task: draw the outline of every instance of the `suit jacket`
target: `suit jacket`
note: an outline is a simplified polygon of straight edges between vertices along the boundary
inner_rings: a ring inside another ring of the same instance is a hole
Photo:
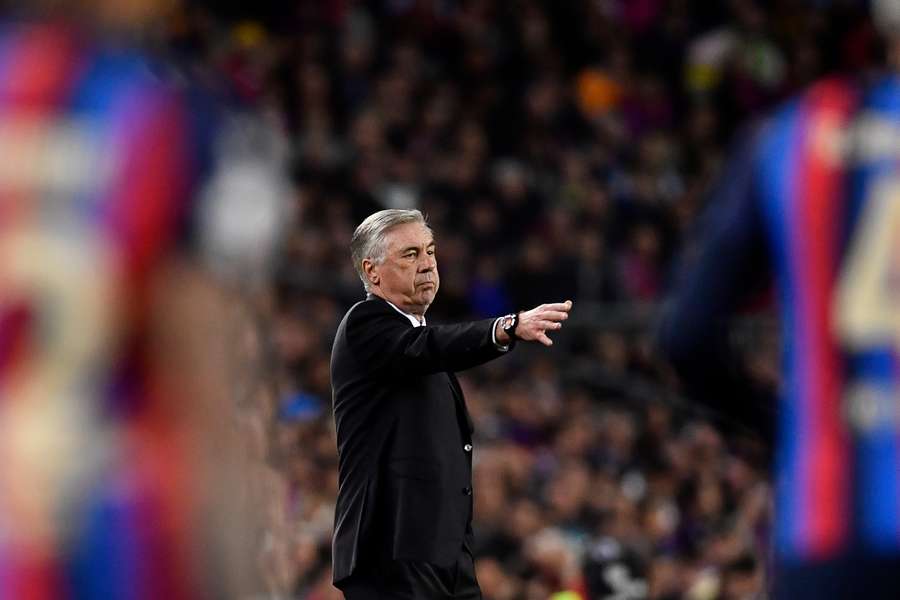
[[[339,482],[333,542],[333,578],[335,585],[350,576],[361,561],[373,563],[384,558],[421,560],[448,567],[458,558],[467,532],[471,531],[472,487],[471,477],[472,425],[455,372],[481,364],[503,354],[492,341],[493,319],[453,325],[414,327],[407,318],[383,300],[371,295],[348,310],[337,331],[331,358],[331,378],[339,463]]]

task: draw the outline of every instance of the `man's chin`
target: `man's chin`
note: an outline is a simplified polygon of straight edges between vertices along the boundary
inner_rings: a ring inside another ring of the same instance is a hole
[[[435,297],[436,293],[436,289],[432,286],[423,286],[424,289],[421,289],[418,294],[418,300],[420,304],[426,307],[430,305],[433,301]]]

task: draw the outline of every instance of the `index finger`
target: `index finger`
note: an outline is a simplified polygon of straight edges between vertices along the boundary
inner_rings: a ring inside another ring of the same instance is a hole
[[[571,309],[572,305],[571,301],[568,300],[562,303],[553,303],[541,305],[544,310],[555,311],[567,312]]]
[[[539,314],[541,319],[553,321],[562,321],[568,319],[568,313],[560,311],[544,311]]]

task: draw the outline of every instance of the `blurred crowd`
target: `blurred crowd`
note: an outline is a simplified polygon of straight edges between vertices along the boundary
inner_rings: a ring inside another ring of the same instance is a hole
[[[266,507],[258,557],[260,598],[341,598],[330,584],[330,541],[337,476],[329,384],[329,353],[337,322],[364,292],[349,260],[348,244],[355,225],[374,210],[390,207],[420,207],[435,231],[442,285],[428,322],[498,315],[549,301],[575,300],[571,325],[550,351],[524,349],[462,377],[475,425],[475,527],[478,576],[486,599],[744,600],[765,597],[770,499],[766,440],[751,427],[730,426],[682,398],[676,381],[652,348],[652,317],[674,278],[675,259],[687,245],[729,143],[741,126],[829,70],[866,71],[879,52],[871,25],[855,2],[800,0],[705,2],[697,0],[419,0],[262,2],[250,8],[225,1],[214,16],[200,4],[188,4],[171,23],[166,47],[186,70],[217,85],[235,106],[260,114],[289,143],[297,222],[286,241],[274,286],[248,299],[249,324],[237,346],[256,366],[238,405],[259,504]],[[748,355],[746,371],[755,387],[770,392],[777,385],[771,340]]]

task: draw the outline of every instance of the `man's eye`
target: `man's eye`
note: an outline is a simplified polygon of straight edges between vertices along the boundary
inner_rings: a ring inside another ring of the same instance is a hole
[[[432,249],[427,252],[428,255],[431,256],[435,255],[435,250]]]

